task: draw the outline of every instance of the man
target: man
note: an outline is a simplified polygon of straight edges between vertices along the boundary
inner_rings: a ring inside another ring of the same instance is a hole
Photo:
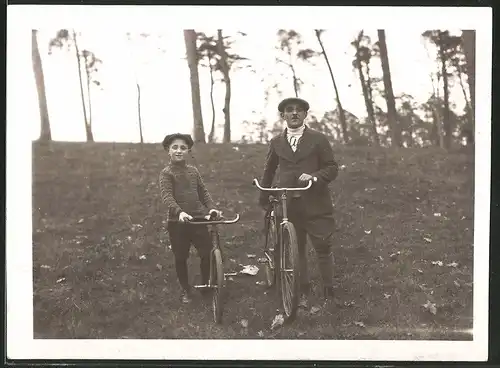
[[[261,186],[270,187],[277,169],[279,168],[278,182],[280,187],[292,187],[305,186],[310,179],[314,183],[309,190],[302,192],[291,192],[288,207],[289,220],[294,224],[297,232],[300,264],[301,292],[301,305],[306,306],[310,287],[307,274],[306,236],[308,235],[315,250],[318,262],[319,269],[323,283],[323,294],[326,299],[333,296],[333,262],[332,247],[334,227],[333,207],[328,184],[338,176],[338,166],[334,158],[333,151],[328,140],[325,135],[308,127],[304,124],[309,108],[309,102],[298,98],[286,98],[278,106],[281,118],[285,120],[287,127],[283,132],[271,140],[266,160]],[[269,206],[269,194],[263,191],[260,196],[259,203],[266,210]]]

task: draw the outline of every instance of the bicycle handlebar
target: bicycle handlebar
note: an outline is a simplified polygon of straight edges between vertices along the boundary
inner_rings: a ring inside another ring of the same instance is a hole
[[[206,225],[227,224],[233,224],[239,221],[241,215],[237,214],[235,218],[231,220],[207,220],[203,218],[195,218],[191,220],[185,222],[186,224],[197,225]]]
[[[260,190],[265,191],[304,191],[309,189],[312,185],[312,180],[310,180],[309,179],[308,184],[306,187],[290,188],[265,188],[261,186],[260,185],[257,179],[253,179],[253,185],[257,186]]]

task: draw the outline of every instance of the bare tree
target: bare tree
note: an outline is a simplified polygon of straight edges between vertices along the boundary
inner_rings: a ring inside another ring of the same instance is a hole
[[[360,31],[358,35],[350,44],[355,48],[355,57],[353,61],[353,67],[357,70],[362,89],[369,121],[372,127],[372,132],[374,141],[377,146],[380,146],[380,139],[378,134],[373,103],[369,65],[372,55],[372,51],[369,46],[371,42],[369,37],[364,35],[364,31]]]
[[[440,73],[443,80],[444,104],[443,115],[444,137],[444,145],[447,150],[451,147],[452,137],[449,90],[449,79],[450,75],[448,68],[451,58],[456,52],[457,48],[461,41],[459,37],[450,35],[449,31],[435,30],[429,30],[422,33],[422,37],[437,47],[437,59],[440,64]]]
[[[185,42],[188,66],[190,71],[190,80],[192,100],[193,118],[194,119],[193,132],[195,142],[200,143],[206,143],[205,136],[201,106],[200,87],[198,69],[197,38],[197,33],[193,29],[184,30],[184,38]]]
[[[210,75],[210,99],[212,111],[212,116],[211,127],[210,132],[208,136],[208,142],[213,144],[215,135],[215,109],[214,96],[213,96],[215,81],[214,74],[218,67],[217,65],[220,64],[216,57],[217,53],[217,42],[214,37],[205,35],[207,34],[200,32],[196,34],[200,43],[198,50],[197,50],[199,54],[198,58],[201,60],[206,58],[206,65],[201,65],[208,67]]]
[[[292,78],[294,91],[296,97],[299,97],[300,88],[303,82],[297,75],[294,62],[294,58],[297,52],[295,49],[302,43],[301,36],[299,33],[294,30],[287,30],[280,29],[277,34],[279,39],[279,49],[283,51],[287,56],[288,60],[286,61],[280,58],[276,58],[276,61],[285,65],[289,68],[292,74]]]
[[[208,36],[203,33],[198,33],[199,46],[197,50],[199,60],[206,59],[208,65],[203,65],[209,68],[211,82],[210,91],[210,97],[212,108],[212,121],[211,130],[209,136],[209,141],[213,141],[215,133],[215,109],[213,95],[213,89],[216,81],[215,74],[220,71],[225,87],[225,95],[223,111],[224,115],[224,125],[223,142],[227,143],[231,142],[231,116],[230,112],[231,92],[231,70],[235,70],[249,67],[251,66],[240,61],[250,60],[230,51],[235,40],[233,36],[223,35],[223,31],[219,29],[216,36]],[[242,32],[236,32],[240,36],[247,36]],[[252,68],[250,71],[255,72]]]
[[[476,30],[462,30],[462,39],[463,51],[465,55],[466,63],[466,71],[468,82],[470,98],[472,121],[471,131],[470,135],[473,140],[475,128],[475,63],[476,55],[475,51],[476,45]]]
[[[37,36],[37,30],[32,30],[32,62],[38,96],[39,108],[41,123],[41,131],[39,139],[41,141],[52,141],[51,132],[50,121],[49,119],[47,101],[44,76],[41,58],[38,45]]]
[[[321,38],[321,34],[325,31],[320,29],[315,29],[315,33],[322,51],[322,54],[324,58],[328,68],[335,92],[339,119],[341,125],[343,141],[345,143],[349,143],[349,138],[348,134],[345,114],[340,98],[339,93],[332,69]]]
[[[85,98],[83,82],[81,59],[82,55],[80,51],[76,32],[77,31],[73,30],[62,29],[57,32],[55,37],[50,41],[49,46],[49,55],[54,48],[61,49],[64,47],[69,51],[73,49],[76,58],[78,70],[79,82],[82,107],[84,118],[85,130],[86,134],[86,138],[89,143],[94,141],[91,125],[89,125],[89,121],[87,112],[87,108],[85,102]]]
[[[402,146],[401,138],[401,134],[398,120],[398,116],[396,108],[391,76],[389,59],[388,54],[385,34],[384,30],[378,29],[378,45],[383,73],[384,90],[384,94],[387,104],[387,116],[392,134],[392,144],[398,147]]]
[[[87,90],[88,102],[88,117],[87,126],[90,134],[92,134],[92,100],[91,85],[99,86],[101,85],[100,81],[96,78],[96,74],[98,71],[98,65],[102,63],[102,61],[96,57],[94,53],[88,50],[82,50],[82,56],[84,60],[84,65],[86,73]]]
[[[217,42],[219,54],[221,58],[221,63],[220,63],[222,70],[224,81],[226,88],[224,102],[224,107],[223,109],[225,122],[224,125],[224,129],[223,142],[228,144],[231,140],[230,111],[231,87],[231,82],[229,74],[229,68],[228,56],[224,44],[223,34],[221,28],[216,31],[218,35]]]

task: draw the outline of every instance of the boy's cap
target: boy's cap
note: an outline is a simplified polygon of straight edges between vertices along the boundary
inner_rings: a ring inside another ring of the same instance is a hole
[[[278,106],[278,110],[279,112],[283,112],[287,104],[298,104],[303,106],[306,112],[307,111],[308,111],[310,106],[308,102],[302,99],[294,97],[290,98],[287,98],[281,101]]]
[[[164,148],[164,149],[168,149],[171,143],[176,139],[180,139],[185,141],[188,146],[190,150],[194,144],[193,140],[189,134],[175,133],[174,134],[170,134],[165,137],[162,143]]]

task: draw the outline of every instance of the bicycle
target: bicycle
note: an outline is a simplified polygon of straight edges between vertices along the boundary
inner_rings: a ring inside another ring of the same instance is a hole
[[[287,204],[287,193],[291,191],[304,191],[309,189],[312,185],[313,181],[309,180],[308,185],[304,187],[294,188],[281,188],[275,187],[269,188],[265,188],[260,185],[257,179],[253,179],[253,184],[263,191],[274,192],[281,192],[280,201],[273,196],[269,201],[269,208],[265,215],[265,228],[266,234],[264,250],[264,257],[258,261],[264,264],[266,279],[269,288],[279,283],[279,289],[281,296],[281,304],[285,313],[285,321],[292,321],[295,317],[298,309],[300,288],[299,267],[298,242],[295,227],[288,219]],[[278,226],[277,222],[279,206],[282,211],[282,219]]]
[[[208,285],[194,285],[194,288],[207,288],[212,290],[212,300],[213,316],[215,323],[219,324],[222,322],[223,310],[223,290],[225,287],[225,277],[234,274],[225,274],[222,251],[220,244],[219,233],[216,225],[223,224],[233,224],[238,222],[240,218],[238,213],[235,218],[231,220],[223,220],[223,217],[217,219],[213,214],[208,217],[196,217],[186,223],[190,225],[203,225],[208,226],[212,241],[212,248],[210,254],[210,267]]]

